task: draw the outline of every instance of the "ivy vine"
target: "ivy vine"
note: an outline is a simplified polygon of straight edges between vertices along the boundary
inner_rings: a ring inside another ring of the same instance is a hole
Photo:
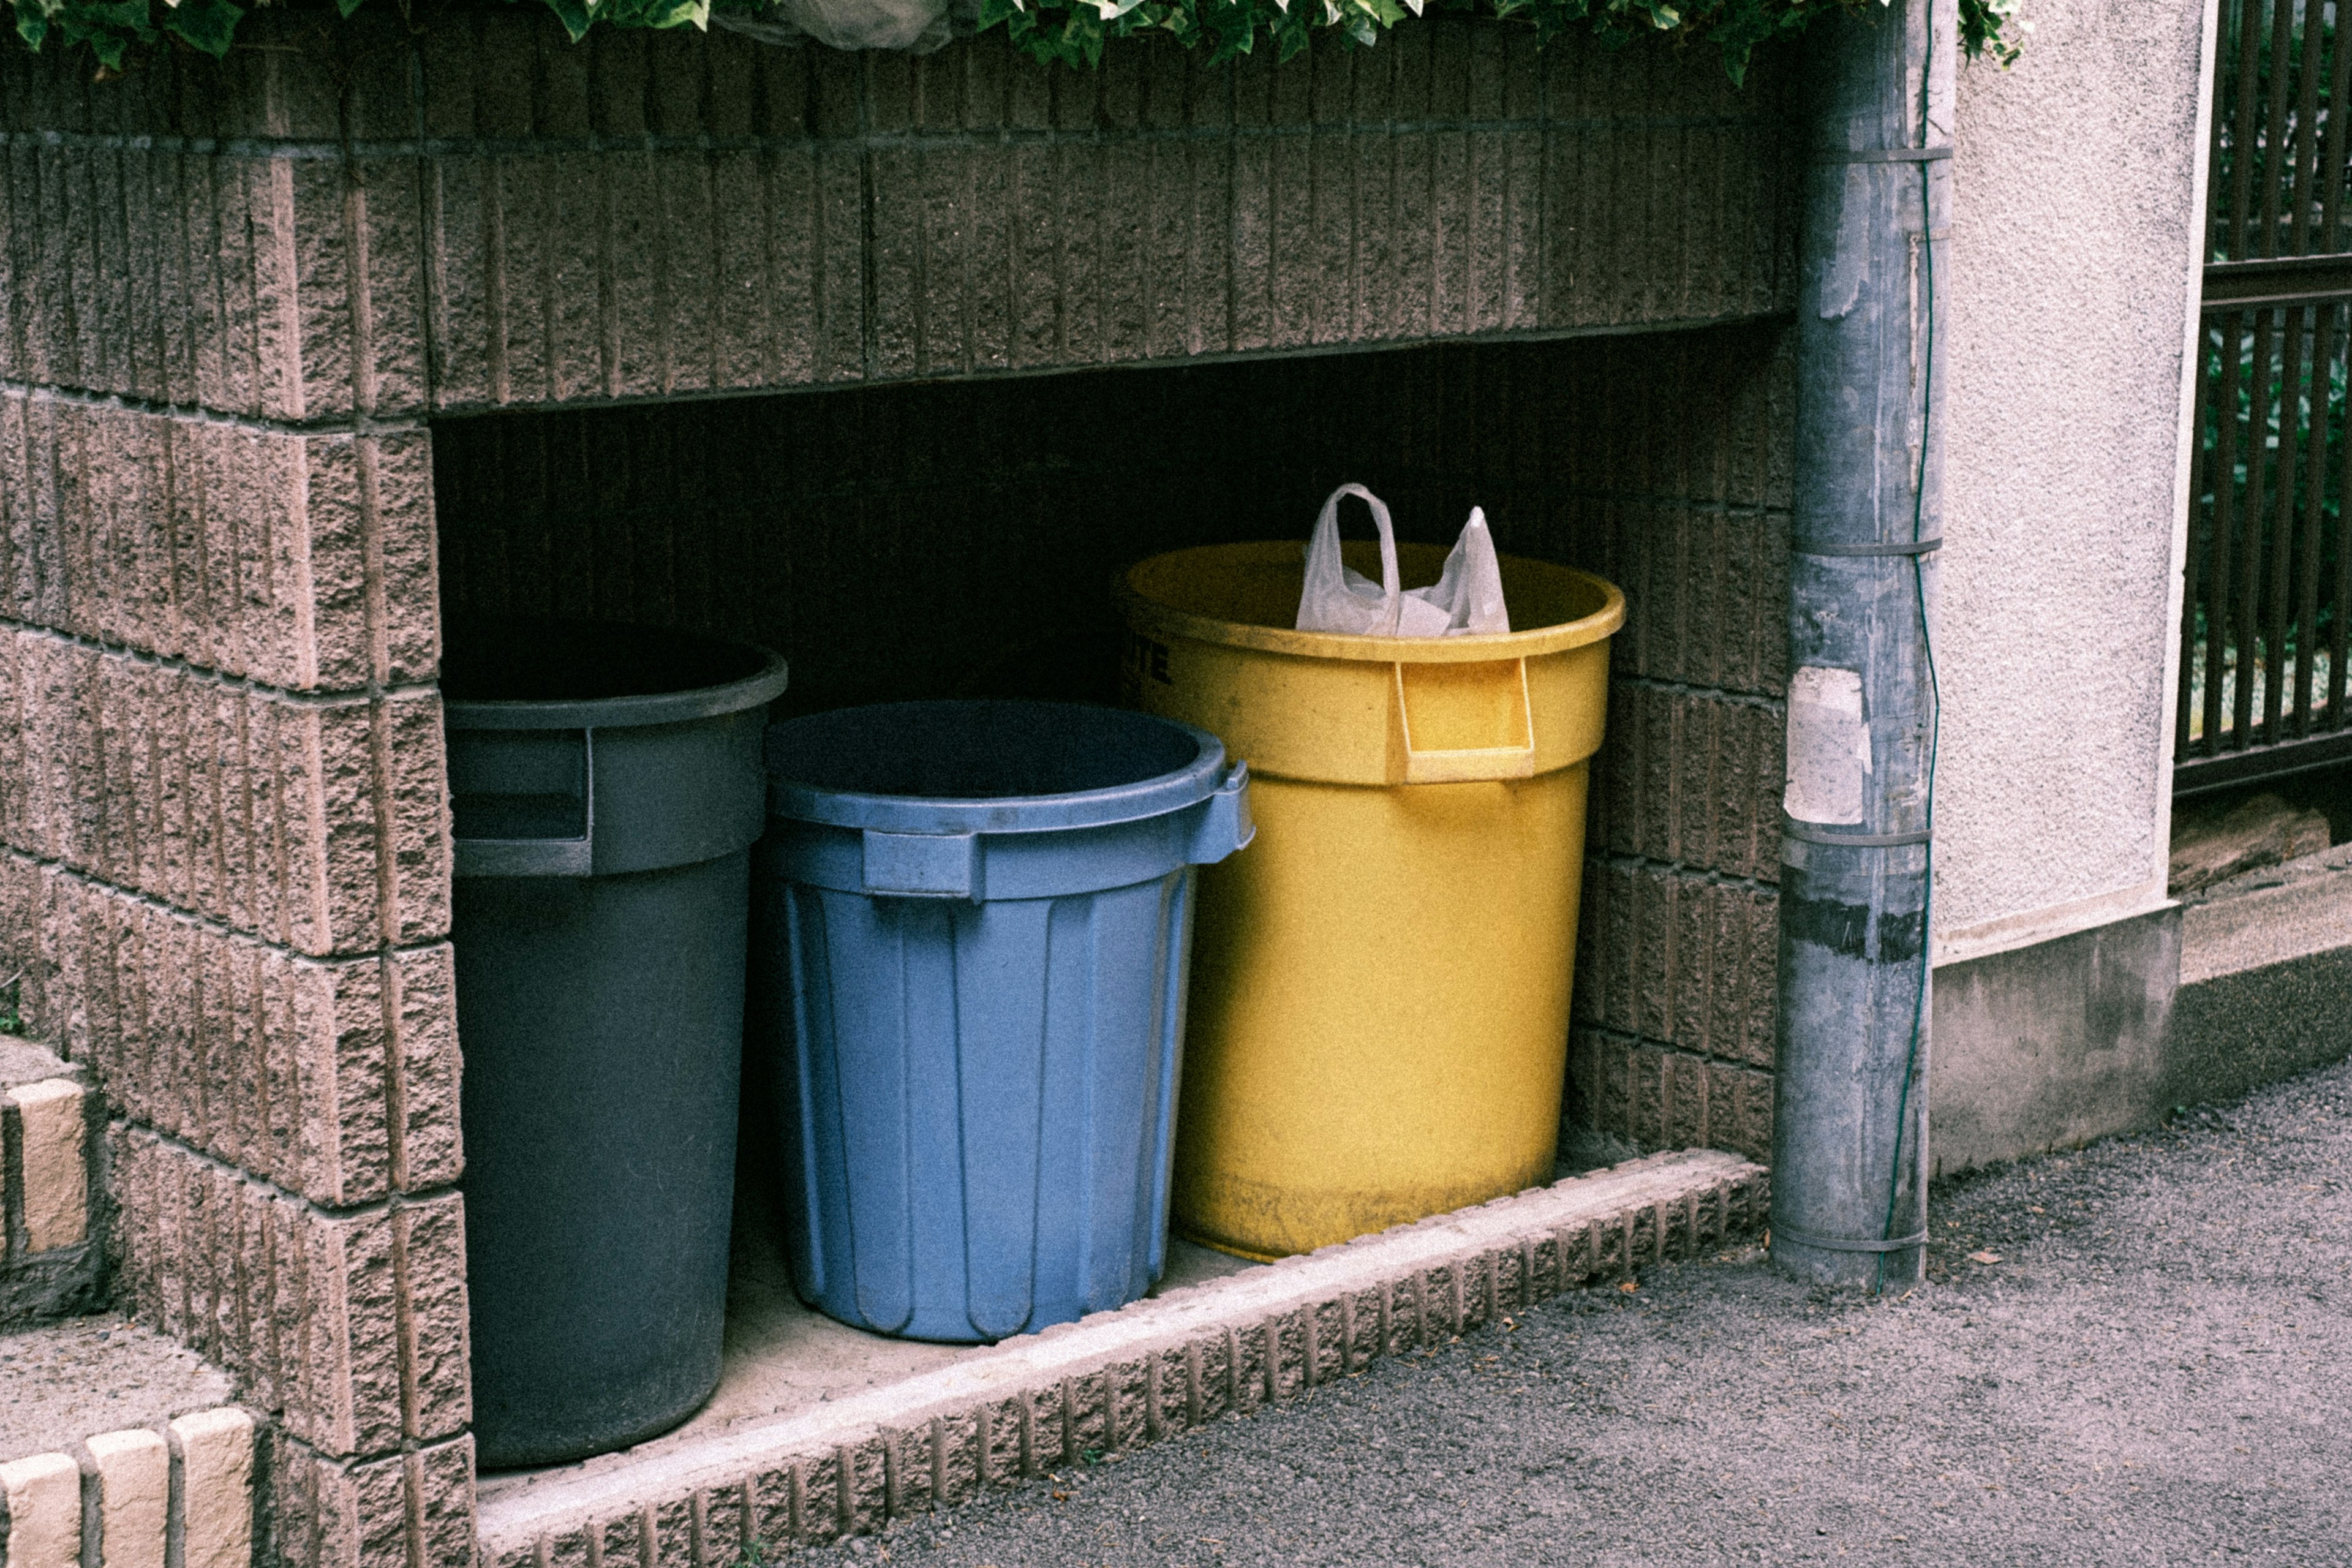
[[[1580,30],[1614,46],[1644,35],[1715,47],[1733,82],[1740,82],[1755,47],[1775,37],[1797,32],[1835,9],[1867,10],[1872,0],[979,0],[981,29],[999,27],[1028,56],[1076,68],[1094,67],[1108,39],[1162,32],[1219,61],[1269,47],[1284,61],[1306,48],[1315,34],[1335,29],[1350,47],[1372,47],[1383,32],[1430,9],[1491,16],[1531,26],[1539,43]],[[89,47],[106,75],[124,70],[137,49],[171,40],[215,58],[226,54],[247,9],[232,0],[7,0],[19,37],[36,51],[56,46]],[[712,8],[764,12],[771,0],[545,0],[576,43],[593,26],[632,28],[708,27]],[[1959,0],[1962,47],[1968,57],[2009,65],[2018,55],[2018,0]],[[332,0],[346,19],[367,0]],[[412,0],[392,0],[408,16]]]

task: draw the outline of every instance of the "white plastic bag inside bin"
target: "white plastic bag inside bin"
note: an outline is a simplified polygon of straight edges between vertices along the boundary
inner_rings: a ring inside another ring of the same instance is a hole
[[[1364,487],[1352,483],[1340,486],[1325,502],[1307,548],[1297,629],[1377,636],[1416,637],[1509,631],[1496,553],[1482,510],[1474,507],[1465,529],[1445,561],[1437,584],[1402,591],[1391,514],[1385,504]],[[1378,583],[1346,566],[1341,556],[1338,518],[1341,499],[1353,495],[1370,508],[1379,534],[1382,580]]]
[[[843,50],[882,49],[925,55],[944,47],[956,34],[951,0],[776,0],[762,11],[713,10],[712,24],[769,43],[796,45],[804,38]]]

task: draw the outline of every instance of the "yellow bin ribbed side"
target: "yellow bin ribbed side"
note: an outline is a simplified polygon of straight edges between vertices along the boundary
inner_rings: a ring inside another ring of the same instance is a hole
[[[1210,730],[1251,767],[1255,845],[1201,876],[1171,1218],[1181,1235],[1260,1259],[1300,1252],[1549,1182],[1555,1156],[1579,902],[1590,759],[1603,733],[1608,637],[1623,621],[1622,594],[1596,576],[1508,555],[1500,565],[1517,633],[1430,639],[1393,639],[1295,631],[1305,548],[1285,542],[1203,547],[1157,556],[1131,569],[1122,586],[1130,629],[1124,685],[1130,704]],[[1445,552],[1433,546],[1398,546],[1406,583],[1434,581]],[[1349,563],[1378,579],[1371,545],[1349,544]]]

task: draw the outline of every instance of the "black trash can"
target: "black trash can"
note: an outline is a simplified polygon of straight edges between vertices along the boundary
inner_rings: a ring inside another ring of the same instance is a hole
[[[784,661],[762,649],[640,628],[507,620],[450,628],[443,666],[457,875],[454,909],[476,1445],[486,1470],[560,1462],[630,1445],[679,1423],[708,1399],[719,1380],[742,1032],[749,849],[763,829],[763,706],[785,688]]]

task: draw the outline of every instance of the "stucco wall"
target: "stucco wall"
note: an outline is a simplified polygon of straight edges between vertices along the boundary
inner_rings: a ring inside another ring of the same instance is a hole
[[[1938,334],[1950,387],[1938,661],[1944,703],[1937,802],[1936,924],[1939,959],[1948,962],[2102,923],[2161,902],[2168,827],[2174,623],[2185,479],[2184,377],[2201,197],[2203,58],[2211,7],[2179,0],[2046,0],[2029,8],[2036,26],[2016,67],[1966,66],[1958,83],[1951,276],[1940,292]]]

